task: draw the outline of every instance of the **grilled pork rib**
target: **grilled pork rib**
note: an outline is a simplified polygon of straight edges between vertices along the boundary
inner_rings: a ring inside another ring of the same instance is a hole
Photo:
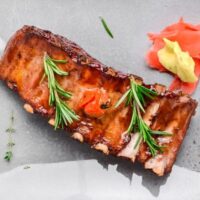
[[[25,109],[30,112],[36,112],[48,117],[50,125],[54,123],[55,108],[49,106],[48,100],[49,96],[49,91],[46,78],[41,82],[44,73],[43,62],[43,58],[45,51],[51,57],[55,59],[65,59],[69,62],[65,64],[59,64],[60,68],[69,72],[69,76],[56,77],[58,81],[65,90],[70,91],[73,95],[71,99],[67,100],[67,104],[80,116],[80,120],[75,122],[68,127],[71,133],[72,137],[82,142],[88,142],[94,148],[102,151],[106,154],[111,154],[127,158],[133,161],[137,160],[144,164],[145,168],[153,170],[157,175],[161,176],[170,171],[175,160],[179,148],[183,140],[191,118],[195,111],[197,102],[188,96],[181,93],[172,93],[166,90],[164,86],[157,84],[144,86],[154,88],[160,95],[153,100],[149,101],[145,109],[146,111],[143,117],[144,121],[154,130],[160,130],[172,133],[172,136],[160,136],[156,138],[158,144],[165,146],[164,153],[152,157],[146,144],[141,142],[136,149],[134,147],[139,136],[139,133],[134,133],[130,135],[126,133],[131,117],[131,108],[123,106],[123,104],[116,109],[113,108],[115,104],[126,91],[129,86],[129,78],[130,76],[140,83],[144,84],[142,79],[134,75],[127,75],[116,71],[111,68],[104,65],[86,53],[84,50],[74,43],[61,36],[52,34],[53,33],[31,26],[25,26],[17,31],[8,43],[0,62],[0,79],[4,80],[11,89],[17,90],[20,95],[26,102]],[[87,102],[81,105],[80,102],[84,102],[84,94],[97,89],[100,95],[107,94],[107,102],[99,101],[101,116],[96,116],[89,112],[91,104]]]

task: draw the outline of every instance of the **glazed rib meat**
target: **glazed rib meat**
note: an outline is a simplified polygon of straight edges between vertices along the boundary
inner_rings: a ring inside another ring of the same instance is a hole
[[[80,117],[80,120],[76,121],[67,127],[72,137],[82,142],[86,142],[90,144],[92,148],[102,151],[106,154],[110,154],[130,159],[133,163],[136,160],[144,164],[145,168],[150,169],[157,174],[161,176],[170,171],[175,160],[176,156],[187,130],[189,123],[197,105],[196,101],[185,95],[180,92],[174,93],[167,91],[165,86],[157,84],[151,85],[144,84],[142,78],[132,75],[124,74],[104,65],[86,53],[81,47],[61,36],[52,34],[53,33],[31,26],[25,26],[17,31],[8,43],[0,62],[0,79],[4,80],[11,89],[16,90],[25,102],[24,108],[28,111],[38,113],[49,118],[49,123],[54,125],[55,112],[55,108],[49,105],[49,92],[47,79],[42,80],[44,72],[43,59],[45,51],[51,57],[55,59],[63,59],[67,60],[67,64],[59,64],[59,67],[69,72],[69,76],[60,76],[56,79],[64,89],[71,92],[73,95],[67,102],[68,106],[74,110]],[[119,99],[127,90],[129,86],[129,77],[132,77],[137,82],[157,91],[159,95],[155,99],[148,101],[143,118],[147,125],[154,130],[160,130],[172,133],[172,136],[160,136],[155,138],[159,144],[165,146],[164,152],[152,157],[146,144],[142,142],[134,149],[139,133],[126,134],[126,131],[129,125],[131,117],[131,108],[122,105],[115,109],[113,107]],[[87,101],[86,94],[91,94],[94,90],[100,97],[98,100],[94,98]],[[95,102],[99,105],[99,112],[98,116],[90,110]]]

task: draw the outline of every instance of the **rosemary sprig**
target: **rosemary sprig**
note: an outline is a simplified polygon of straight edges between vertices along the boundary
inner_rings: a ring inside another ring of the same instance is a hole
[[[129,134],[133,132],[139,132],[139,137],[134,148],[136,148],[142,139],[148,146],[152,155],[153,156],[157,155],[158,152],[162,152],[164,147],[163,146],[159,146],[153,136],[154,135],[171,135],[171,134],[161,131],[155,131],[150,129],[150,128],[144,121],[141,114],[141,110],[144,114],[145,110],[144,109],[145,102],[145,98],[149,98],[151,99],[158,95],[156,92],[136,83],[132,80],[130,80],[130,89],[126,91],[116,104],[115,107],[116,108],[123,102],[125,101],[126,106],[130,105],[132,108],[132,115],[131,119],[127,132]]]
[[[10,125],[9,128],[6,129],[7,134],[8,132],[8,137],[7,150],[4,157],[5,160],[10,161],[12,159],[13,155],[12,149],[15,144],[13,141],[12,136],[12,135],[15,131],[14,127],[13,129],[14,121],[14,115],[12,110],[10,121]]]
[[[100,18],[101,22],[104,28],[108,35],[112,38],[114,38],[114,37],[106,22],[101,16]]]
[[[69,74],[66,72],[58,68],[57,63],[65,63],[68,61],[64,60],[57,60],[50,58],[45,52],[44,59],[44,67],[45,75],[47,76],[48,80],[48,86],[50,94],[49,99],[49,105],[54,106],[55,106],[56,111],[55,118],[55,124],[54,126],[56,130],[59,127],[63,128],[65,124],[66,125],[71,124],[74,120],[78,120],[79,118],[72,109],[71,110],[63,99],[65,98],[67,99],[71,98],[72,94],[69,92],[64,90],[56,80],[55,75],[65,76]]]

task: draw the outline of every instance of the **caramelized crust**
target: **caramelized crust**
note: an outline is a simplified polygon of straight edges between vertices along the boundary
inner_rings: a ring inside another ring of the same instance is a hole
[[[75,122],[69,126],[70,131],[73,137],[81,142],[86,141],[93,147],[104,152],[106,154],[112,154],[130,158],[124,150],[122,155],[120,152],[127,147],[133,148],[131,141],[132,137],[125,132],[129,124],[131,115],[131,108],[123,105],[116,109],[112,108],[129,86],[129,77],[131,76],[138,82],[143,83],[142,79],[134,75],[128,75],[118,72],[111,68],[104,65],[90,56],[76,44],[59,35],[55,35],[51,33],[32,26],[25,26],[14,34],[8,43],[3,56],[0,62],[0,79],[6,81],[9,87],[18,91],[27,104],[25,107],[32,112],[37,112],[51,119],[52,125],[55,112],[54,108],[49,106],[48,100],[49,96],[49,92],[47,84],[47,79],[42,80],[44,72],[43,65],[43,58],[45,51],[51,57],[55,59],[65,59],[69,62],[65,64],[60,64],[59,67],[69,72],[69,76],[57,77],[58,81],[65,90],[72,92],[73,96],[67,103],[80,117],[80,120]],[[145,115],[152,129],[157,130],[165,130],[170,132],[174,135],[169,138],[160,137],[156,138],[159,143],[165,145],[164,153],[152,159],[145,144],[141,143],[139,148],[134,153],[138,160],[144,164],[146,168],[152,169],[157,175],[162,175],[166,172],[170,171],[175,160],[177,152],[183,139],[190,121],[191,117],[194,113],[197,103],[189,97],[180,93],[169,93],[163,85],[156,84],[148,87],[153,87],[160,95],[152,101],[148,102]],[[105,109],[104,115],[100,117],[92,117],[87,115],[79,105],[85,91],[94,88],[106,91],[110,100],[109,107]],[[152,105],[158,105],[155,109]],[[132,161],[136,160],[131,158]]]

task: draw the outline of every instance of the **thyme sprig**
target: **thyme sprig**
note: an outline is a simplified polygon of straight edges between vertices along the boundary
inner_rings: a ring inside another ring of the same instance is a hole
[[[145,105],[145,99],[148,98],[152,99],[158,95],[156,92],[141,85],[138,85],[134,80],[130,80],[130,87],[119,100],[116,104],[115,107],[116,108],[123,102],[125,101],[125,105],[127,106],[131,106],[132,108],[132,115],[131,119],[127,132],[129,134],[133,132],[139,132],[139,137],[134,147],[135,149],[142,139],[146,144],[147,144],[152,155],[153,156],[157,155],[158,152],[162,152],[164,147],[157,144],[157,142],[154,138],[153,135],[172,135],[163,131],[155,131],[150,129],[150,128],[145,122],[142,117],[141,112],[145,113],[144,107]]]
[[[74,120],[78,120],[79,116],[70,108],[69,107],[63,99],[67,99],[71,98],[72,94],[69,92],[64,90],[57,81],[55,77],[55,75],[63,76],[67,76],[69,72],[66,72],[60,69],[56,64],[59,63],[65,63],[68,61],[64,60],[57,60],[50,58],[45,52],[44,59],[44,67],[45,75],[47,76],[48,80],[48,86],[50,95],[49,98],[49,105],[51,106],[55,106],[56,113],[55,116],[55,122],[54,126],[56,130],[59,127],[63,128],[65,124],[66,125],[71,124]]]
[[[12,111],[10,119],[10,124],[9,128],[6,129],[7,134],[8,132],[8,136],[7,151],[5,153],[4,159],[8,161],[8,162],[12,159],[13,155],[13,154],[12,150],[14,145],[16,144],[13,142],[12,135],[15,131],[14,127],[13,129],[14,121],[14,115],[13,111]]]

